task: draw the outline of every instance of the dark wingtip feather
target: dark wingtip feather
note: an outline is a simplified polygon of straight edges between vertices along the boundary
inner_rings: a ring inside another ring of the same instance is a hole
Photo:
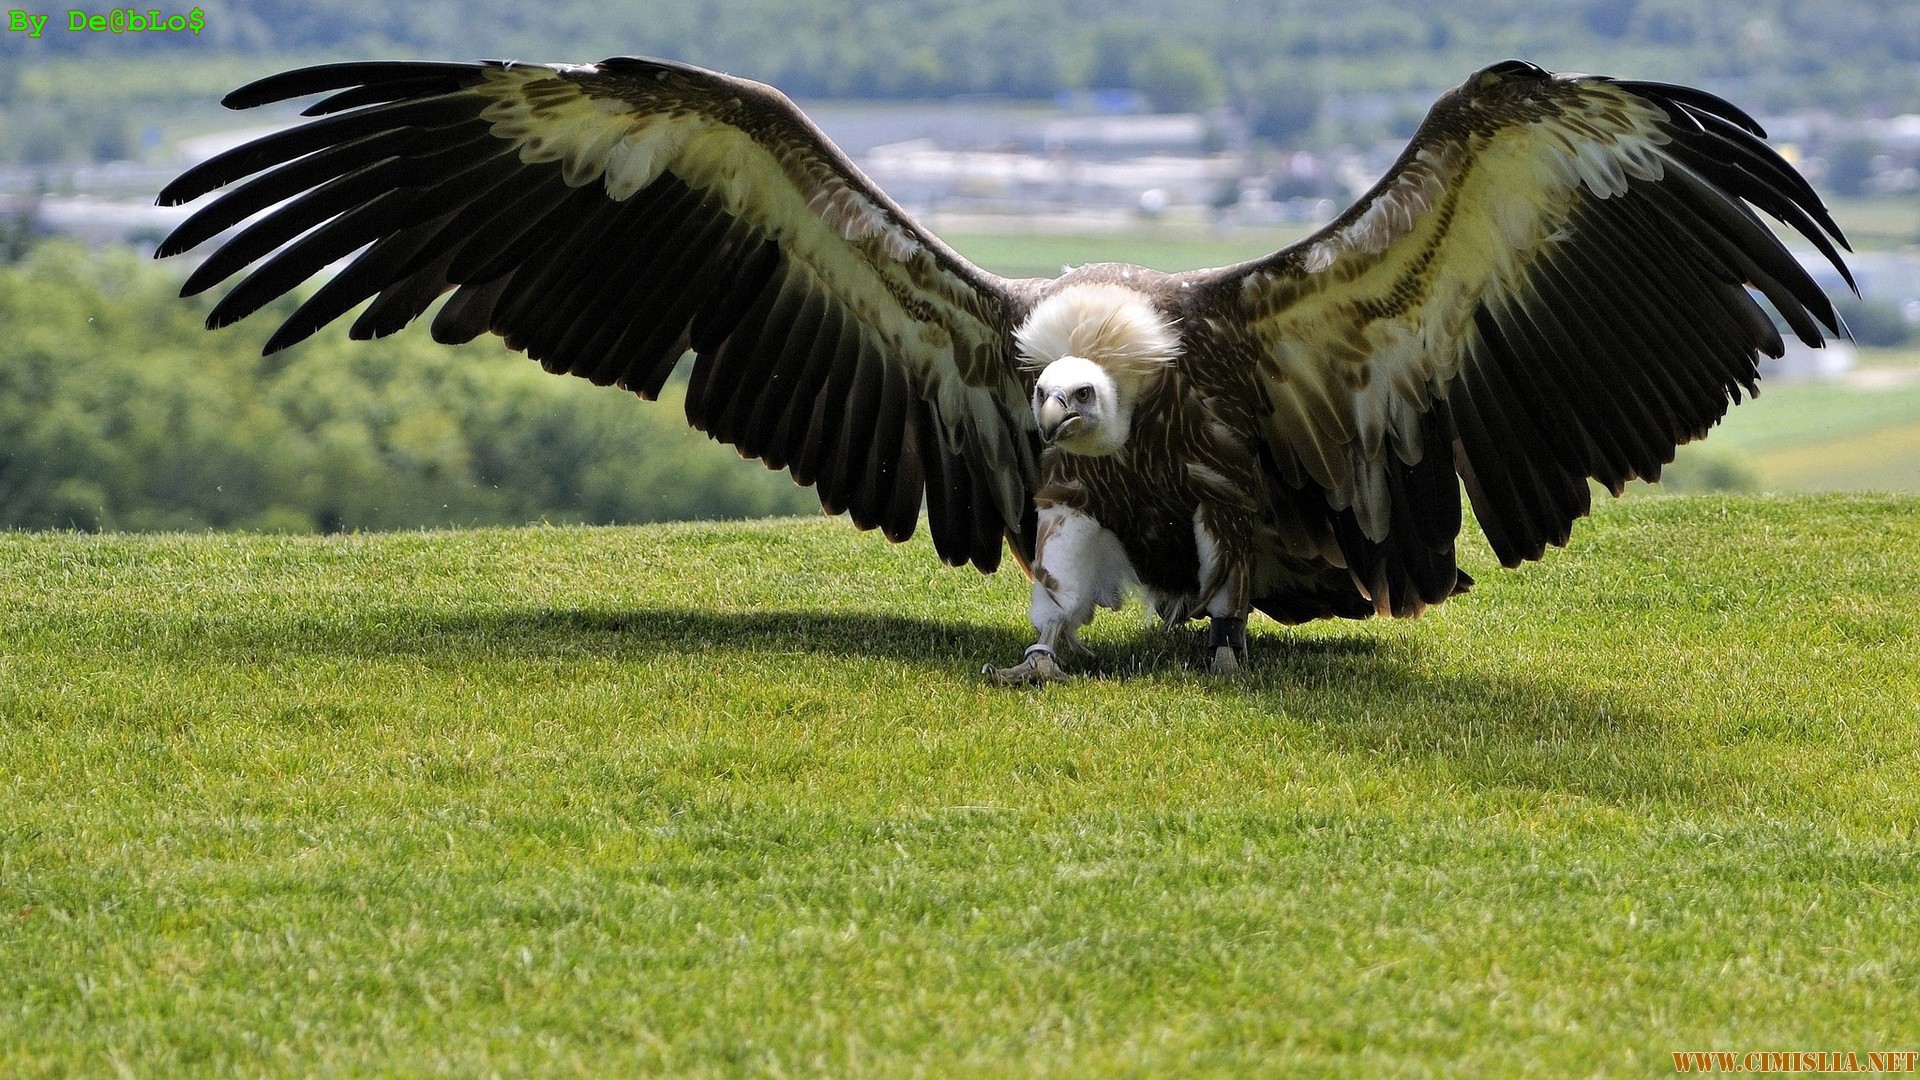
[[[276,329],[262,348],[261,356],[270,356],[305,340],[320,328],[317,324],[297,326],[290,320]],[[209,327],[214,328],[209,320]]]
[[[487,104],[481,95],[437,93],[386,103],[312,120],[240,145],[194,165],[162,189],[156,200],[158,205],[180,205],[238,179],[365,136],[405,129],[436,130],[460,125],[476,119]]]
[[[1759,207],[1812,242],[1857,296],[1860,290],[1853,274],[1834,246],[1852,252],[1851,245],[1809,182],[1764,141],[1765,133],[1760,124],[1736,106],[1705,91],[1662,83],[1622,82],[1617,85],[1650,100],[1691,125],[1676,141],[1698,156],[1693,166],[1707,182],[1735,198]],[[1822,298],[1807,305],[1821,321],[1839,333],[1836,319]],[[1786,271],[1780,275],[1784,282],[1795,284],[1805,275]],[[1753,245],[1756,255],[1766,245]]]
[[[217,259],[209,258],[194,268],[181,287],[180,294],[183,298],[198,295],[227,278],[234,271],[223,267]]]
[[[204,241],[208,237],[199,235],[193,231],[184,232],[180,229],[176,229],[161,241],[154,250],[153,259],[165,259],[184,252]]]
[[[405,61],[401,62],[350,62],[312,66],[274,74],[239,87],[222,98],[222,105],[230,109],[242,110],[301,96],[400,80],[409,81],[444,80],[445,89],[457,89],[475,82],[486,65],[478,63]]]
[[[205,184],[196,174],[197,166],[186,171],[163,187],[156,197],[155,206],[177,206],[189,202],[210,190],[217,185]]]
[[[1757,138],[1766,139],[1766,131],[1752,116],[1723,98],[1699,89],[1682,85],[1650,81],[1619,80],[1614,83],[1624,90],[1661,103],[1664,107],[1669,103],[1691,111],[1707,113],[1734,124]]]

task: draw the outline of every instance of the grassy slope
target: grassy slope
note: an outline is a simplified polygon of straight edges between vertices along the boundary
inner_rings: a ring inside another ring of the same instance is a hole
[[[975,232],[945,236],[962,255],[993,271],[1010,277],[1059,275],[1064,267],[1111,261],[1129,262],[1167,272],[1223,265],[1259,258],[1301,238],[1310,230],[1306,227],[1217,232],[1179,225],[1143,226],[1131,233],[1114,234],[1036,231],[1016,234]]]
[[[8,1076],[357,1073],[1123,1075],[1289,1073],[1661,1074],[1678,1049],[1897,1049],[1920,1043],[1920,705],[1920,501],[1826,498],[1644,501],[1609,507],[1543,564],[1504,573],[1471,544],[1475,591],[1416,623],[1255,628],[1255,675],[1223,684],[1187,672],[1198,642],[1146,626],[1136,608],[1097,624],[1095,677],[1039,692],[989,691],[972,672],[1025,644],[1023,583],[939,567],[923,541],[895,549],[834,522],[316,537],[0,535],[0,1073]]]
[[[1762,382],[1762,394],[1734,408],[1701,445],[1707,453],[1733,457],[1752,469],[1765,489],[1780,491],[1860,490],[1920,492],[1920,383],[1905,382],[1879,388],[1849,384]],[[1869,358],[1878,362],[1885,351],[1876,350]]]

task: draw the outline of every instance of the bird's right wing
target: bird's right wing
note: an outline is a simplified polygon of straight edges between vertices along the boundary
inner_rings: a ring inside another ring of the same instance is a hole
[[[188,295],[242,274],[210,315],[209,326],[231,324],[357,250],[361,254],[317,290],[269,339],[268,352],[293,344],[372,297],[349,333],[360,339],[394,332],[451,290],[432,327],[438,340],[457,343],[491,331],[553,370],[655,396],[689,347],[697,355],[686,402],[691,423],[818,490],[824,507],[901,540],[913,531],[924,496],[936,549],[947,562],[997,567],[1004,537],[1029,555],[1039,446],[1027,400],[1031,379],[1015,362],[1012,330],[1029,304],[1026,284],[991,276],[946,247],[876,189],[786,97],[769,87],[687,65],[621,57],[590,66],[363,62],[285,72],[234,91],[225,103],[239,109],[306,94],[333,92],[306,112],[321,117],[198,164],[160,193],[172,206],[251,176],[187,220],[160,246],[159,255],[181,253],[274,206],[212,254],[186,282]]]
[[[1453,541],[1461,523],[1458,474],[1495,553],[1509,566],[1566,541],[1572,521],[1590,509],[1589,477],[1616,491],[1631,478],[1655,479],[1679,443],[1702,436],[1758,378],[1758,355],[1782,355],[1782,336],[1748,291],[1751,286],[1808,345],[1842,324],[1821,288],[1747,204],[1777,216],[1805,236],[1846,276],[1839,231],[1807,181],[1764,144],[1759,126],[1730,104],[1694,89],[1579,75],[1556,75],[1516,60],[1487,68],[1441,99],[1390,173],[1349,212],[1301,243],[1253,263],[1188,275],[1207,325],[1236,340],[1222,352],[1246,381],[1268,449],[1294,487],[1323,487],[1331,510],[1351,518],[1345,557],[1381,609],[1410,614],[1454,589]]]

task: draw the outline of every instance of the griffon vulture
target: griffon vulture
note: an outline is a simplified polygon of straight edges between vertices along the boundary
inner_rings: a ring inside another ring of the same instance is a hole
[[[1240,265],[1170,274],[1118,263],[1081,266],[1053,279],[1005,279],[975,266],[906,215],[776,89],[682,63],[618,57],[595,65],[380,62],[309,67],[253,82],[224,99],[234,109],[324,92],[305,122],[195,165],[159,195],[168,206],[244,180],[183,223],[158,251],[179,254],[272,207],[199,264],[183,287],[189,296],[238,275],[207,321],[230,324],[357,251],[272,334],[267,352],[291,346],[371,297],[348,333],[358,339],[393,333],[451,291],[431,323],[437,341],[464,342],[491,331],[547,367],[653,398],[688,349],[695,355],[685,405],[692,425],[816,489],[825,509],[902,541],[924,513],[939,557],[992,572],[1007,546],[1030,576],[1035,644],[996,681],[1047,681],[1094,612],[1136,589],[1168,623],[1208,617],[1215,672],[1244,664],[1245,620],[1254,608],[1286,624],[1327,617],[1412,616],[1471,584],[1455,564],[1462,490],[1502,564],[1538,558],[1590,509],[1589,477],[1617,493],[1630,478],[1656,479],[1679,443],[1703,436],[1784,344],[1758,293],[1807,345],[1842,329],[1832,304],[1754,210],[1793,226],[1846,275],[1840,232],[1808,182],[1764,143],[1761,127],[1733,105],[1699,90],[1495,63],[1440,98],[1395,165],[1358,203],[1302,242]]]

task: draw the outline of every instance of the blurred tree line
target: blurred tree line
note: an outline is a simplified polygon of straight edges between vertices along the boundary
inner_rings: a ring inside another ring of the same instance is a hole
[[[1515,55],[1558,68],[1712,84],[1760,112],[1808,106],[1879,112],[1920,110],[1920,4],[1905,0],[1466,0],[1423,6],[1384,0],[895,0],[661,0],[619,5],[583,0],[395,4],[387,0],[202,0],[206,28],[202,34],[74,34],[52,26],[41,39],[0,35],[0,160],[37,162],[125,156],[142,145],[151,126],[178,126],[180,107],[203,108],[241,80],[302,61],[405,57],[585,60],[636,53],[688,60],[770,81],[797,97],[931,98],[978,93],[1030,99],[1083,88],[1135,88],[1159,108],[1182,110],[1224,104],[1246,113],[1265,138],[1292,139],[1314,122],[1322,95],[1376,91],[1430,92],[1491,61]]]
[[[284,297],[241,325],[210,333],[201,325],[210,303],[176,296],[178,274],[122,248],[93,254],[66,242],[34,244],[15,264],[0,264],[0,528],[154,531],[216,529],[299,532],[550,522],[620,523],[818,513],[814,493],[688,428],[681,410],[682,380],[673,380],[659,403],[552,374],[491,338],[452,349],[433,342],[419,325],[377,342],[350,341],[335,327],[269,358],[259,354],[266,335],[297,303]],[[1718,459],[1682,457],[1665,488],[1690,491],[1754,485]]]
[[[66,244],[45,242],[0,271],[0,527],[152,530],[219,528],[320,531],[548,521],[608,523],[819,512],[813,493],[689,429],[672,393],[656,404],[576,379],[555,377],[491,339],[456,349],[435,344],[417,327],[379,342],[354,342],[330,332],[268,358],[259,355],[264,336],[293,306],[285,299],[246,324],[211,334],[201,326],[208,304],[176,297],[177,275],[122,251],[93,255]]]

